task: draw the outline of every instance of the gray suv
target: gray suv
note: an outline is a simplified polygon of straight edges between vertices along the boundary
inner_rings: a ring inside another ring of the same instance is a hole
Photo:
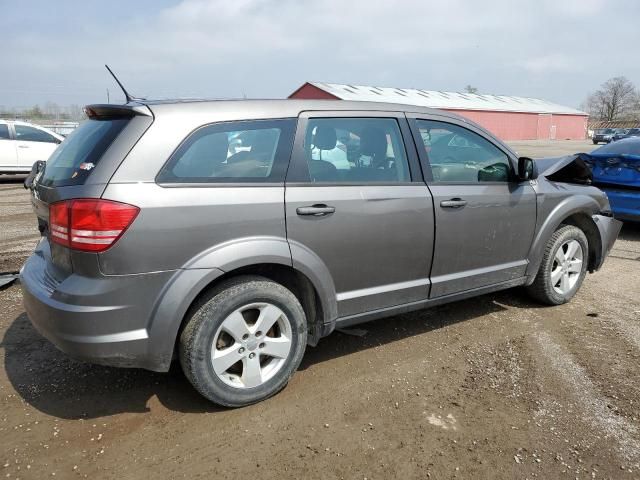
[[[306,347],[338,328],[516,286],[525,286],[536,299],[553,306],[571,300],[587,274],[600,268],[622,224],[612,218],[606,194],[589,184],[589,170],[578,156],[539,162],[517,157],[512,150],[478,125],[453,114],[406,105],[337,101],[246,101],[132,102],[125,105],[95,105],[85,108],[89,118],[59,146],[45,166],[35,169],[29,182],[42,239],[20,272],[25,308],[35,327],[63,351],[76,358],[102,364],[165,371],[176,357],[193,386],[209,400],[225,406],[244,406],[264,399],[282,390],[299,365]]]

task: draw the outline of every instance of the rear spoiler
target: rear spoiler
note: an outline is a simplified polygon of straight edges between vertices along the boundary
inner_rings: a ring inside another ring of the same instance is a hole
[[[101,118],[126,117],[141,116],[147,116],[152,117],[153,115],[150,109],[146,105],[140,104],[126,104],[122,105],[106,104],[92,104],[84,107],[84,111],[88,118],[92,119]]]

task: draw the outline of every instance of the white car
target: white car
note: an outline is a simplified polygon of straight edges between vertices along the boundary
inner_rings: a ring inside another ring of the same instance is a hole
[[[64,137],[45,128],[25,122],[0,120],[0,173],[29,173],[34,163],[39,160],[46,161]]]

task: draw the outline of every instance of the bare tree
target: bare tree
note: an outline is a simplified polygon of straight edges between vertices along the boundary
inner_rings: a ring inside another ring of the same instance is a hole
[[[465,90],[466,93],[475,94],[477,94],[479,89],[470,85],[467,85],[464,90]]]
[[[85,120],[86,116],[82,107],[76,104],[73,104],[68,107],[68,111],[70,120],[75,121],[80,121]]]
[[[44,108],[44,113],[47,118],[51,120],[58,120],[60,116],[61,110],[58,104],[49,101],[45,103]]]
[[[591,116],[599,120],[609,121],[631,119],[633,118],[636,111],[636,106],[638,102],[638,93],[634,85],[625,76],[619,76],[608,80],[594,93],[589,95],[584,105]]]

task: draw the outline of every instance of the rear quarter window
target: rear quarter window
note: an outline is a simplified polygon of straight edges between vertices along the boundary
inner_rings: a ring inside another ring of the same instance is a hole
[[[278,183],[283,182],[291,151],[295,123],[294,119],[264,120],[227,122],[203,126],[190,134],[176,150],[161,170],[156,179],[160,184],[183,183]]]
[[[39,181],[44,186],[66,186],[83,184],[96,166],[108,148],[129,122],[130,118],[110,118],[108,119],[93,119],[85,121],[66,138],[53,153],[47,162],[44,173]]]

